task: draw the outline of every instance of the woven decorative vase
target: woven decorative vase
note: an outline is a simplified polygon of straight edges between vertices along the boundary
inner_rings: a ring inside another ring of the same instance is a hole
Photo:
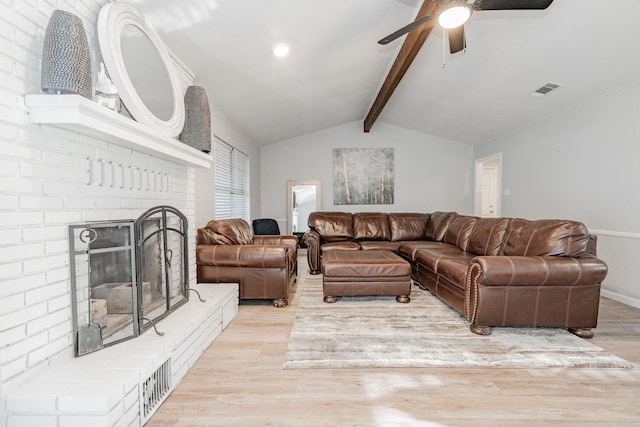
[[[198,86],[189,86],[186,91],[184,99],[185,105],[185,120],[184,127],[180,135],[180,140],[190,146],[206,153],[211,152],[211,117],[208,99],[205,89]]]
[[[81,18],[71,13],[60,10],[54,10],[45,32],[43,47],[41,83],[43,93],[68,94],[79,94],[91,100],[93,93],[90,54],[87,36]]]

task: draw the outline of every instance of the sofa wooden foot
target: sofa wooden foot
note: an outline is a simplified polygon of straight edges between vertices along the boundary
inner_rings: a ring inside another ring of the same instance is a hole
[[[408,295],[398,295],[400,296],[396,296],[396,301],[399,303],[409,303],[410,301],[410,296]]]
[[[487,326],[475,325],[470,325],[470,331],[476,334],[485,336],[487,335],[491,335],[491,328]]]
[[[326,303],[335,303],[337,300],[335,296],[324,296],[323,301]]]
[[[288,305],[288,301],[285,299],[274,299],[273,302],[273,306],[278,308],[285,307]]]
[[[586,329],[580,328],[569,328],[568,331],[573,334],[581,338],[585,339],[589,339],[593,338],[594,334],[591,328],[584,328]]]

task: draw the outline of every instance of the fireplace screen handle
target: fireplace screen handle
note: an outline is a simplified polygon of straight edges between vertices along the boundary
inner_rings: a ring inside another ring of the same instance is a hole
[[[94,242],[97,238],[97,233],[95,229],[88,227],[84,229],[79,233],[78,237],[80,241],[86,244],[90,244]]]

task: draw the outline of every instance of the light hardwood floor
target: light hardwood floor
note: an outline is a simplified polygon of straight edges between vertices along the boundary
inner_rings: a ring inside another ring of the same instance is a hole
[[[397,369],[283,370],[282,366],[299,298],[295,290],[292,300],[287,308],[274,308],[267,302],[241,303],[238,315],[203,355],[147,424],[147,426],[300,426],[411,426],[426,427],[449,426],[640,426],[640,309],[602,298],[598,328],[592,342],[633,363],[634,369]],[[299,268],[307,268],[306,259],[300,258]]]

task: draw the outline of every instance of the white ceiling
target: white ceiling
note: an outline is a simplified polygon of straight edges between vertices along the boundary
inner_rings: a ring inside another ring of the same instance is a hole
[[[364,119],[404,38],[385,46],[378,45],[377,40],[412,21],[423,1],[416,0],[132,0],[170,49],[196,73],[196,84],[204,87],[212,104],[249,135],[257,146],[261,146],[346,123]],[[640,40],[640,1],[555,0],[548,9],[541,11],[476,11],[466,25],[467,51],[452,55],[443,55],[442,29],[434,29],[380,116],[379,121],[470,144],[487,142],[625,85],[640,76],[640,56],[637,45]],[[561,83],[564,87],[543,98],[534,98],[528,94],[548,82]],[[279,41],[291,44],[291,54],[285,59],[274,58],[270,50]]]

